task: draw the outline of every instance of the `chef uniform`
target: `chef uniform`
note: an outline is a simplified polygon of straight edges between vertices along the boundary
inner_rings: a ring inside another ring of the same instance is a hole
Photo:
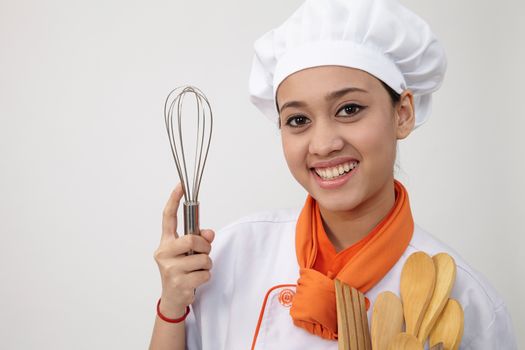
[[[302,210],[275,211],[257,214],[240,220],[217,233],[211,254],[214,263],[211,280],[197,290],[196,298],[186,322],[187,348],[207,350],[276,349],[337,349],[336,330],[330,322],[317,321],[316,317],[303,316],[311,309],[335,311],[334,297],[332,279],[315,270],[315,262],[304,258],[302,238],[307,237],[315,242],[326,235],[322,228],[310,232],[302,229],[306,219],[316,216],[307,208],[316,208],[314,199],[309,196]],[[280,26],[268,32],[256,41],[249,89],[252,102],[275,123],[278,119],[275,98],[278,86],[287,76],[306,68],[329,65],[345,66],[362,70],[376,77],[399,94],[408,88],[413,94],[417,128],[425,121],[430,113],[432,93],[441,85],[446,67],[445,52],[426,22],[394,0],[308,0]],[[359,254],[378,247],[377,241],[398,235],[403,242],[397,256],[385,249],[376,253],[377,259],[369,259],[371,265],[380,265],[369,269],[362,258],[358,269],[342,278],[354,279],[359,285],[345,282],[364,292],[369,304],[368,315],[370,320],[375,299],[382,291],[391,291],[399,295],[400,274],[406,259],[415,251],[423,251],[430,255],[445,252],[455,258],[457,274],[451,297],[457,299],[464,310],[464,333],[460,349],[517,349],[510,318],[504,302],[487,282],[453,251],[413,222],[405,189],[396,181],[396,208],[400,206],[400,198],[404,198],[405,224],[398,232],[387,223],[401,220],[391,213],[366,237]],[[332,291],[320,290],[316,300],[316,289],[303,283],[312,276],[331,286]],[[376,277],[362,282],[358,277],[368,274]],[[376,263],[385,256],[396,258],[381,264]],[[368,271],[374,268],[383,269],[379,276]],[[348,262],[350,269],[357,258],[353,257]],[[303,297],[308,289],[308,298]]]
[[[323,339],[295,326],[290,315],[290,309],[299,276],[299,268],[295,254],[295,229],[299,210],[283,210],[255,214],[240,220],[217,233],[211,254],[214,262],[211,280],[196,291],[196,300],[186,321],[187,333],[187,348],[193,350],[239,350],[250,349],[256,337],[253,349],[285,350],[338,350],[337,341]],[[370,321],[374,302],[378,294],[384,291],[391,291],[399,296],[400,273],[406,260],[415,251],[423,251],[431,256],[445,251],[454,258],[457,266],[457,274],[451,297],[459,301],[464,310],[464,332],[460,350],[513,350],[517,348],[508,311],[504,301],[483,277],[475,271],[453,250],[416,225],[408,247],[400,259],[380,282],[364,295],[372,303],[367,315]]]

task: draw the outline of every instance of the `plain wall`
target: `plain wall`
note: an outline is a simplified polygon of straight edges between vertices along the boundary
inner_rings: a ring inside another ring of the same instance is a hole
[[[215,115],[214,138],[201,190],[202,226],[217,229],[240,217],[259,210],[302,206],[306,194],[290,175],[283,158],[278,130],[248,101],[247,84],[255,39],[281,22],[301,3],[297,0],[225,1],[132,1],[0,0],[0,347],[8,349],[145,349],[149,341],[161,285],[153,254],[160,239],[161,211],[177,178],[165,131],[162,112],[165,95],[174,87],[190,83],[202,88],[211,101]],[[525,336],[517,330],[525,329],[524,234],[523,224],[525,191],[523,82],[525,77],[524,3],[517,0],[486,1],[474,0],[404,0],[405,4],[428,21],[446,48],[449,64],[445,83],[435,95],[431,119],[400,144],[400,178],[409,190],[415,221],[459,252],[496,287],[508,304],[521,347],[525,347]]]

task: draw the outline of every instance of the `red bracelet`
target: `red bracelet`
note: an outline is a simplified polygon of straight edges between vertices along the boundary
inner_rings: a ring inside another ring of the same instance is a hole
[[[188,305],[186,308],[185,314],[181,317],[176,319],[171,319],[164,316],[160,311],[160,305],[161,299],[159,298],[157,305],[157,314],[159,318],[166,322],[171,323],[179,323],[185,320],[190,311],[190,309]]]

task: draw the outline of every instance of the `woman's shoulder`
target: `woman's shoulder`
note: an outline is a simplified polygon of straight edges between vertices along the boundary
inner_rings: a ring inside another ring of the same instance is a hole
[[[293,253],[295,238],[295,226],[300,209],[276,209],[278,210],[261,211],[242,217],[221,229],[217,231],[215,239],[212,245],[211,257],[215,260],[227,260],[229,261],[247,259],[251,260],[259,256],[258,266],[272,263],[267,259],[263,259],[262,256],[267,256],[268,251],[272,251],[274,255],[295,256]],[[223,268],[229,264],[222,264]]]
[[[231,223],[223,228],[223,230],[230,230],[240,225],[274,224],[291,223],[296,223],[300,210],[300,208],[286,208],[284,209],[278,209],[262,211],[253,213],[240,218]]]
[[[252,239],[255,234],[257,236],[264,235],[267,240],[272,235],[278,235],[284,231],[288,231],[294,233],[295,226],[300,210],[299,208],[289,208],[287,209],[281,209],[262,211],[250,214],[240,218],[220,229],[217,233],[217,239],[222,240],[228,240],[235,236],[236,239]]]

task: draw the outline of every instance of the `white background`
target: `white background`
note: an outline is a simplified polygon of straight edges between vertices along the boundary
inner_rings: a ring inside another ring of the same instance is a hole
[[[281,22],[300,4],[300,0],[144,1],[0,0],[0,347],[7,349],[145,349],[149,341],[160,284],[157,268],[152,256],[159,240],[162,208],[177,179],[164,128],[162,110],[165,96],[172,87],[188,83],[198,85],[211,99],[216,117],[213,143],[201,192],[202,226],[217,229],[244,215],[264,209],[301,206],[306,195],[290,176],[281,153],[279,131],[248,102],[247,83],[255,39]],[[436,94],[432,117],[400,145],[401,179],[408,188],[416,222],[458,251],[500,291],[511,312],[520,347],[525,347],[525,336],[517,330],[525,329],[524,234],[525,167],[523,163],[525,119],[524,106],[525,63],[523,2],[509,0],[491,1],[469,0],[404,0],[405,4],[428,21],[448,52],[449,68],[443,88]]]

